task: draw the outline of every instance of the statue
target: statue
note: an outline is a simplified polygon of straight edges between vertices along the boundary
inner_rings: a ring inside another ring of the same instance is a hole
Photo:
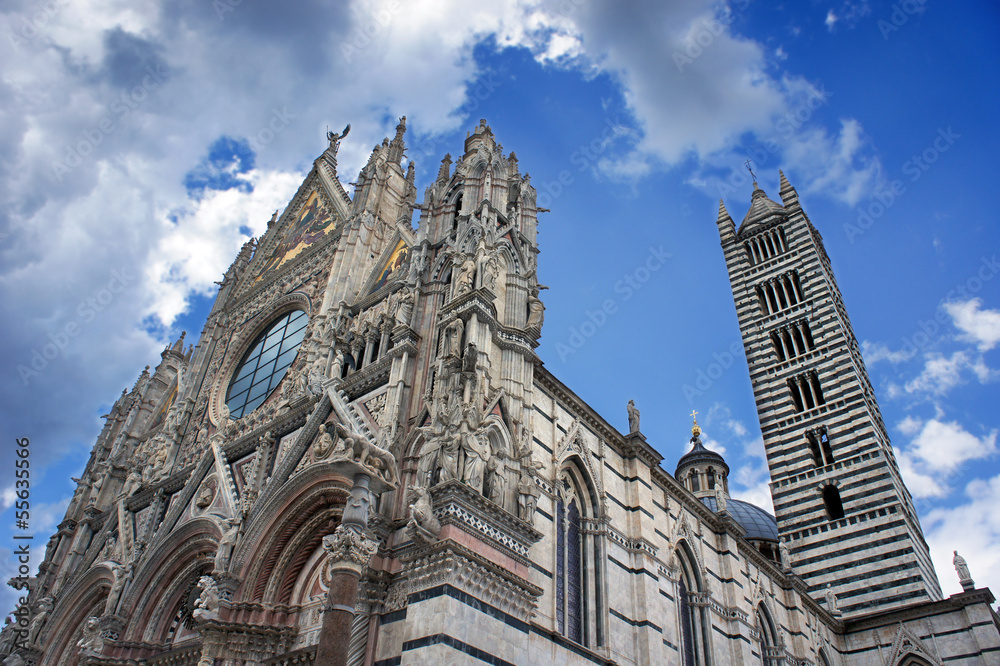
[[[968,591],[974,589],[974,583],[966,560],[955,550],[954,553],[953,563],[963,588],[963,590]]]
[[[489,480],[489,499],[499,506],[505,508],[505,502],[507,494],[508,482],[505,466],[500,456],[497,455],[490,458],[487,464],[487,469],[490,473]]]
[[[76,643],[80,650],[80,657],[93,656],[99,656],[103,651],[104,643],[99,626],[99,618],[95,616],[88,618],[82,632],[82,638]]]
[[[339,150],[340,141],[344,139],[349,133],[351,129],[351,125],[349,122],[340,134],[327,130],[327,136],[329,143],[329,148],[335,156]]]
[[[408,326],[413,311],[414,301],[414,297],[413,292],[409,289],[403,289],[400,293],[399,299],[396,305],[395,314],[395,320],[398,325]]]
[[[539,491],[531,475],[527,470],[523,470],[519,478],[518,489],[518,517],[527,522],[533,526]]]
[[[142,485],[142,475],[138,470],[132,469],[129,473],[123,486],[120,496],[126,498],[131,497]]]
[[[221,573],[226,571],[232,556],[242,525],[242,520],[237,518],[229,518],[223,520],[223,534],[217,547],[214,562],[214,571]]]
[[[528,312],[526,327],[540,330],[543,324],[545,307],[539,297],[540,290],[548,287],[537,285],[530,290],[527,302]]]
[[[440,523],[433,513],[433,508],[431,503],[429,491],[425,488],[420,486],[410,486],[409,490],[414,499],[409,506],[410,519],[408,523],[408,530],[412,539],[425,543],[432,543],[437,541],[440,528]]]
[[[782,569],[786,571],[791,570],[791,563],[789,547],[784,540],[779,540],[779,551]]]
[[[95,504],[99,496],[106,477],[107,467],[103,462],[94,467],[91,476],[91,491],[88,502],[90,504]]]
[[[192,614],[195,619],[201,621],[217,619],[220,606],[220,596],[216,582],[211,576],[204,575],[199,579],[198,586],[201,592],[195,603],[195,609]]]
[[[497,258],[496,251],[491,251],[486,256],[482,265],[482,277],[481,279],[482,287],[491,291],[495,291],[497,278],[499,270],[499,263]]]
[[[462,339],[464,332],[464,321],[456,315],[449,323],[444,330],[444,343],[442,351],[442,356],[447,356],[452,355],[456,357],[461,357],[461,349]]]
[[[28,627],[27,639],[26,644],[29,646],[42,646],[39,641],[43,627],[52,611],[54,607],[54,599],[50,596],[46,596],[38,602],[35,610],[35,614]]]
[[[475,373],[478,357],[476,343],[468,342],[463,358],[463,366],[462,368],[463,372],[471,373]]]
[[[313,445],[313,449],[314,455],[317,460],[324,458],[333,448],[333,440],[324,423],[319,426],[319,432]]]
[[[342,425],[338,423],[335,427],[337,434],[343,438],[343,452],[338,457],[343,458],[348,457],[362,466],[370,469],[389,483],[394,485],[398,483],[398,477],[395,458],[390,452],[375,445],[362,435],[349,431]],[[338,451],[342,450],[338,444]]]
[[[110,590],[105,606],[106,612],[110,613],[114,613],[124,587],[127,582],[132,578],[134,562],[130,560],[126,565],[117,564],[113,564],[112,568],[114,575],[114,581]]]
[[[720,488],[716,488],[715,495],[717,507],[717,512],[722,513],[727,511],[727,501],[725,493]]]
[[[476,264],[471,256],[466,255],[464,260],[460,268],[456,283],[456,287],[455,296],[460,296],[471,291],[473,287],[475,274]]]
[[[479,492],[483,492],[485,469],[486,463],[491,454],[489,445],[485,440],[482,429],[472,430],[476,412],[475,407],[468,405],[463,411],[457,434],[464,453],[464,464],[462,478],[463,482]]]
[[[634,400],[629,400],[627,407],[630,434],[639,432],[640,424],[640,415],[639,410],[635,407]]]
[[[462,448],[462,437],[457,423],[448,422],[437,456],[437,463],[440,469],[439,482],[443,482],[460,478],[459,461],[459,454]]]
[[[199,493],[195,501],[195,505],[200,509],[204,509],[210,505],[214,498],[214,488],[209,484],[204,484],[199,491]]]
[[[840,613],[837,604],[837,598],[829,582],[826,587],[825,596],[827,611],[835,615],[839,615]]]

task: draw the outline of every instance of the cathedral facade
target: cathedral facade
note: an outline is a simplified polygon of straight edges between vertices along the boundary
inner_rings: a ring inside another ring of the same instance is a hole
[[[989,589],[976,589],[965,563],[955,554],[964,592],[943,599],[909,494],[903,483],[821,239],[782,174],[779,205],[757,187],[739,229],[721,205],[718,224],[764,434],[777,516],[729,496],[728,467],[722,456],[704,447],[695,421],[689,450],[670,473],[642,433],[639,410],[629,403],[629,433],[619,432],[549,371],[535,353],[545,317],[539,281],[536,193],[513,152],[506,154],[484,120],[469,133],[460,158],[446,157],[418,205],[413,162],[403,168],[405,117],[392,137],[375,147],[351,195],[339,183],[336,153],[347,132],[336,134],[282,214],[273,216],[264,235],[246,244],[225,275],[200,340],[188,347],[182,335],[112,408],[58,532],[52,536],[31,593],[29,621],[5,628],[0,653],[12,664],[55,665],[472,664],[727,664],[806,665],[987,664],[1000,662],[1000,624]]]

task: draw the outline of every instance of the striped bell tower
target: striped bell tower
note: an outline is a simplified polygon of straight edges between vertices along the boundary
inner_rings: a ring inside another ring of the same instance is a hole
[[[737,229],[721,200],[717,222],[746,354],[771,478],[771,490],[780,536],[790,552],[793,568],[807,583],[813,596],[848,617],[941,598],[941,591],[909,492],[903,482],[861,353],[821,237],[801,207],[796,191],[780,171],[780,204],[768,198],[755,180],[750,209]]]

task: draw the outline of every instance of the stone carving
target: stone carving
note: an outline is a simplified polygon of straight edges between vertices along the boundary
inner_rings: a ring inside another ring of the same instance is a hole
[[[199,596],[195,603],[195,609],[192,614],[195,619],[200,621],[204,621],[218,618],[218,614],[220,607],[220,595],[216,581],[210,576],[204,575],[199,579],[198,586],[201,591]]]
[[[81,637],[77,644],[80,651],[79,654],[81,658],[91,656],[100,656],[105,644],[99,628],[99,617],[93,616],[86,620]]]
[[[499,262],[495,250],[488,253],[483,261],[482,270],[482,286],[491,291],[495,291],[497,278],[499,271]]]
[[[138,470],[134,469],[129,472],[129,473],[123,486],[120,496],[127,498],[132,496],[142,485],[142,475]]]
[[[526,328],[540,330],[543,324],[544,318],[544,305],[539,297],[540,289],[546,289],[547,287],[540,285],[535,285],[530,292],[527,301],[528,314]]]
[[[490,447],[484,436],[484,429],[472,430],[477,419],[476,410],[473,405],[466,405],[462,410],[456,435],[464,455],[464,462],[462,474],[462,481],[479,492],[483,492],[486,465],[491,455]]]
[[[378,542],[362,532],[361,528],[356,525],[342,524],[335,529],[334,533],[323,538],[323,546],[327,553],[331,563],[345,562],[365,567],[378,549]]]
[[[971,573],[966,560],[955,550],[954,553],[953,563],[964,591],[974,590],[975,584],[971,576]]]
[[[410,519],[408,523],[408,532],[412,539],[424,543],[432,543],[437,541],[441,526],[438,520],[434,515],[429,491],[425,488],[420,486],[410,486],[409,490],[414,499],[409,506]]]
[[[242,527],[242,520],[238,518],[229,518],[223,520],[223,534],[216,551],[214,562],[214,572],[222,573],[226,571],[230,562],[234,548]]]
[[[106,612],[113,613],[117,606],[122,592],[125,586],[132,578],[134,564],[131,560],[124,565],[118,564],[113,564],[112,568],[114,575],[114,581],[110,590],[105,606]]]
[[[368,469],[391,485],[395,485],[399,482],[395,458],[390,452],[375,445],[362,435],[350,431],[340,424],[336,424],[336,431],[343,439],[344,448],[339,457],[343,459],[350,459]]]
[[[635,407],[634,400],[629,400],[627,407],[629,428],[630,434],[639,432],[640,424],[640,415],[639,410]]]
[[[779,540],[779,550],[782,568],[783,570],[787,571],[791,570],[791,563],[789,547],[784,540]]]
[[[476,267],[474,259],[470,255],[465,255],[464,259],[459,269],[456,285],[455,296],[460,296],[471,291],[473,287]]]
[[[215,495],[215,488],[213,484],[209,483],[202,484],[202,486],[195,501],[195,506],[200,509],[204,509],[210,505],[214,499]]]
[[[330,453],[334,446],[333,440],[324,423],[319,426],[319,432],[313,444],[313,452],[316,459],[320,460],[324,458]]]
[[[444,341],[442,352],[442,356],[452,356],[461,357],[462,341],[464,330],[464,321],[455,315],[445,328],[443,337]]]
[[[35,614],[28,626],[27,641],[27,645],[32,646],[41,646],[40,640],[41,632],[46,622],[54,607],[54,599],[50,596],[46,596],[39,601],[35,609]]]
[[[399,292],[399,299],[396,303],[394,317],[397,324],[405,326],[409,325],[414,305],[414,296],[411,289],[405,288]]]
[[[118,545],[118,541],[115,535],[109,535],[102,550],[97,559],[99,561],[119,561],[120,559]]]
[[[834,615],[840,615],[837,599],[836,595],[833,590],[831,584],[828,583],[824,594],[827,611]]]
[[[539,493],[539,491],[530,472],[526,470],[522,470],[518,484],[518,517],[534,526],[534,519]]]
[[[721,489],[717,488],[715,492],[715,495],[717,507],[717,512],[722,513],[727,512],[727,501],[725,493]]]
[[[506,508],[506,499],[508,492],[508,479],[506,466],[503,459],[500,455],[495,455],[489,459],[487,466],[487,471],[489,472],[488,483],[488,498],[502,508]]]
[[[89,486],[91,490],[88,501],[89,504],[95,504],[99,496],[105,482],[108,470],[106,463],[99,463],[94,468],[91,474]]]

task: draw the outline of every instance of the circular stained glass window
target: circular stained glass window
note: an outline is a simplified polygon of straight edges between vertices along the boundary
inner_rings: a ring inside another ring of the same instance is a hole
[[[299,347],[305,335],[308,318],[304,311],[296,310],[285,315],[274,322],[258,336],[241,362],[228,388],[226,402],[231,418],[238,419],[256,409],[280,382],[295,359]]]

